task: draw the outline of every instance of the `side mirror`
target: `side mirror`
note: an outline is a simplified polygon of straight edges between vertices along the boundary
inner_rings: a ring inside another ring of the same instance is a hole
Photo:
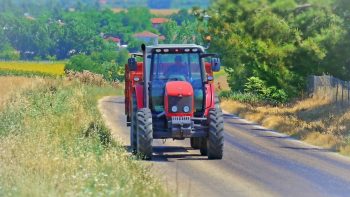
[[[212,58],[211,60],[211,64],[212,70],[213,72],[217,72],[220,71],[221,64],[220,59],[221,58]]]
[[[136,58],[129,58],[128,61],[128,69],[131,71],[136,71],[137,69],[137,63]]]

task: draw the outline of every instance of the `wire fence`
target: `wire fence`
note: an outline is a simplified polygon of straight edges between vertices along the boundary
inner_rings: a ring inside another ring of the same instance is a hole
[[[322,76],[310,76],[309,78],[308,89],[309,93],[312,97],[316,97],[328,99],[331,101],[338,103],[345,104],[350,104],[350,81],[344,81],[328,75],[324,75]]]

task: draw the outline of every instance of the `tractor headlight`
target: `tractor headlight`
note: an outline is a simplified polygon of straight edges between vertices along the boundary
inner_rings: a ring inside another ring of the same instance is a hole
[[[184,112],[187,113],[190,111],[190,107],[188,106],[184,106],[183,109]]]
[[[172,110],[173,113],[177,112],[178,110],[177,106],[172,106],[171,110]]]

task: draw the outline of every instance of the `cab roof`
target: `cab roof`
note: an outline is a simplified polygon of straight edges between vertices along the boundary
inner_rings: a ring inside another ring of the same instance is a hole
[[[206,51],[205,50],[204,47],[199,45],[193,44],[159,44],[157,45],[147,46],[147,48],[150,52],[150,50],[160,48],[158,49],[169,48],[197,48],[202,52]]]

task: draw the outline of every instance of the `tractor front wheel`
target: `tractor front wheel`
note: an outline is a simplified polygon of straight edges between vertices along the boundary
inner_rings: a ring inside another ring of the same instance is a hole
[[[207,151],[208,159],[222,159],[223,155],[224,135],[224,124],[223,115],[220,109],[211,109],[209,112],[209,132],[207,142]]]
[[[152,157],[152,149],[153,135],[152,118],[152,114],[149,108],[144,108],[140,110],[139,110],[137,114],[137,152],[141,154],[143,158],[143,159],[150,160]]]

